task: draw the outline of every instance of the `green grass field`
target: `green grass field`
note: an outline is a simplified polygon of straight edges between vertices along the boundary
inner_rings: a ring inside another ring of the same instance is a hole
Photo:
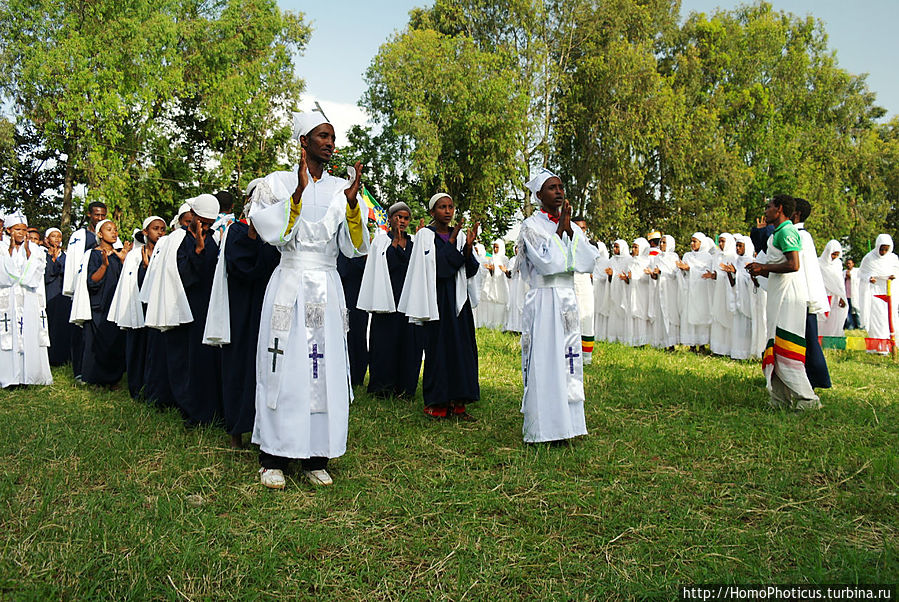
[[[348,454],[330,464],[335,486],[317,490],[294,475],[285,491],[270,491],[258,484],[256,450],[232,451],[220,429],[185,430],[176,412],[161,412],[129,400],[126,390],[112,393],[74,384],[67,369],[54,371],[55,385],[0,393],[3,435],[0,439],[0,599],[192,599],[309,597],[394,599],[675,598],[680,585],[694,583],[895,583],[899,574],[899,425],[899,367],[887,358],[827,351],[835,388],[822,393],[823,411],[802,414],[770,411],[759,364],[599,343],[586,376],[588,436],[568,446],[524,446],[521,439],[520,378],[517,337],[480,331],[482,401],[471,409],[478,423],[426,421],[419,401],[376,400],[360,392],[351,408]]]

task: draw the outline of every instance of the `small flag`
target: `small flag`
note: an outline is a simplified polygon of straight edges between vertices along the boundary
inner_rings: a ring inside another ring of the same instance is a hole
[[[361,195],[368,208],[368,220],[376,222],[379,227],[386,230],[388,221],[386,212],[363,185],[362,188]]]

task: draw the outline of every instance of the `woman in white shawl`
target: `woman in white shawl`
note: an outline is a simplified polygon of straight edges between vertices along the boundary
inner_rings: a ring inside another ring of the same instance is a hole
[[[681,261],[676,264],[680,271],[680,304],[681,314],[680,337],[682,344],[690,346],[695,352],[699,347],[709,344],[711,319],[709,280],[702,277],[710,269],[712,259],[708,251],[713,247],[712,241],[701,232],[696,232],[691,238],[691,251],[685,253]]]
[[[650,248],[647,239],[640,237],[635,240],[631,249],[633,260],[627,281],[630,288],[630,305],[633,328],[630,344],[637,347],[650,343],[651,325],[653,318],[651,300],[655,293],[654,287],[655,283],[650,276],[649,263],[650,259],[649,252]]]
[[[490,275],[487,265],[489,262],[484,245],[480,243],[476,243],[473,248],[473,255],[479,263],[479,270],[477,274],[473,279],[472,287],[479,293],[479,299],[484,297],[484,290],[485,284]],[[473,303],[472,312],[475,328],[484,327],[484,312],[479,310],[480,303]]]
[[[720,355],[731,355],[733,315],[729,298],[732,294],[733,285],[725,266],[733,266],[736,261],[736,241],[733,235],[729,233],[723,233],[719,235],[719,252],[715,256],[711,271],[712,277],[712,301],[711,305],[712,321],[710,332],[710,349],[713,354]]]
[[[505,275],[508,270],[505,252],[505,243],[500,239],[494,240],[492,257],[486,265],[488,272],[485,276],[482,297],[478,313],[484,327],[501,330],[505,327],[506,312],[509,296],[509,278]]]
[[[669,235],[664,235],[660,243],[660,253],[651,259],[652,276],[656,283],[656,293],[653,297],[655,317],[652,324],[652,344],[659,348],[667,348],[672,349],[679,341],[680,312],[679,307],[679,284],[677,263],[679,259],[675,249],[675,239]]]
[[[764,340],[759,350],[757,341],[764,336],[763,330],[760,337],[754,334],[755,318],[758,312],[756,287],[744,266],[754,261],[754,245],[748,236],[734,234],[736,255],[733,263],[725,263],[727,278],[731,285],[728,295],[729,309],[732,315],[730,355],[733,359],[742,360],[760,356],[764,346]]]
[[[609,311],[608,306],[610,285],[608,276],[606,271],[610,265],[607,246],[600,241],[596,243],[599,254],[595,262],[593,274],[594,292],[594,332],[595,340],[600,341],[607,340],[608,335],[607,331],[609,318]]]
[[[630,311],[630,289],[627,283],[628,274],[631,268],[632,260],[626,241],[619,239],[614,241],[608,267],[605,271],[609,284],[607,340],[611,342],[620,342],[626,344],[630,344],[632,333],[632,323]]]
[[[871,338],[886,340],[890,338],[890,321],[892,321],[893,333],[899,325],[899,314],[896,301],[895,280],[899,273],[899,258],[893,252],[893,240],[888,234],[880,234],[877,238],[873,249],[865,255],[860,266],[860,312],[863,326]],[[877,351],[884,354],[888,352],[890,347],[889,343],[884,343]],[[891,281],[891,296],[887,296],[887,284]]]
[[[509,287],[509,297],[507,307],[507,315],[505,325],[505,331],[521,333],[522,329],[522,314],[525,295],[529,287],[522,277],[520,269],[521,257],[518,249],[516,245],[515,254],[508,262],[508,273],[510,274]]]
[[[842,271],[842,248],[839,242],[831,239],[826,245],[818,260],[829,304],[829,312],[825,314],[818,314],[819,336],[829,336],[840,337],[844,335],[843,327],[849,310],[845,284]]]

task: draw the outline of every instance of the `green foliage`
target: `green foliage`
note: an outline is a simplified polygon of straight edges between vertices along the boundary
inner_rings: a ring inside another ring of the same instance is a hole
[[[150,213],[168,214],[182,201],[198,192],[245,185],[251,178],[272,170],[288,133],[278,120],[291,107],[303,84],[293,75],[292,53],[303,48],[310,31],[300,15],[281,12],[273,0],[232,0],[203,3],[196,0],[154,0],[81,2],[45,0],[7,0],[0,4],[0,37],[5,41],[0,60],[0,88],[12,102],[18,118],[34,123],[44,146],[60,155],[70,173],[83,173],[83,181],[66,183],[65,203],[70,201],[72,186],[81,182],[87,189],[86,201],[104,200],[124,231]]]
[[[185,429],[177,410],[160,411],[129,399],[125,389],[113,392],[75,385],[68,369],[56,369],[54,385],[4,391],[0,414],[6,436],[0,438],[0,590],[4,599],[273,599],[674,600],[685,583],[890,583],[899,572],[899,507],[896,502],[899,369],[887,358],[825,350],[835,387],[822,392],[823,410],[812,413],[770,412],[760,363],[599,343],[585,372],[587,436],[564,446],[522,444],[521,377],[517,337],[478,330],[481,401],[470,408],[479,422],[428,422],[421,413],[421,400],[374,399],[360,387],[350,410],[347,454],[328,463],[335,485],[317,490],[292,471],[284,491],[267,490],[258,483],[256,449],[229,450],[225,433],[215,428]]]
[[[454,198],[460,210],[470,212],[472,220],[481,220],[488,232],[504,232],[516,207],[508,193],[511,174],[517,170],[514,151],[525,115],[525,104],[522,96],[515,93],[516,72],[507,53],[482,51],[470,38],[447,36],[432,30],[409,30],[382,47],[365,75],[370,86],[362,103],[391,134],[408,145],[410,162],[422,189],[431,193],[444,190]],[[418,199],[420,205],[426,203],[426,197]]]
[[[436,0],[431,7],[411,11],[408,29],[385,44],[371,65],[364,105],[410,151],[407,167],[424,187],[453,182],[460,174],[496,183],[490,175],[500,166],[508,166],[508,185],[494,190],[505,197],[503,212],[530,211],[520,185],[534,167],[543,165],[559,171],[576,213],[586,214],[591,232],[603,238],[632,237],[657,227],[683,241],[694,231],[747,231],[761,215],[765,197],[782,191],[809,199],[815,208],[807,226],[819,239],[838,238],[852,255],[860,255],[878,232],[896,228],[899,193],[895,124],[877,125],[884,113],[863,79],[839,68],[821,21],[774,10],[766,1],[731,10],[689,14],[682,24],[677,0],[515,0]],[[466,141],[456,133],[470,128],[470,107],[490,119],[497,106],[467,88],[484,89],[484,75],[447,50],[475,48],[478,62],[509,67],[496,88],[507,107],[502,113],[508,128],[496,153],[485,153],[477,166],[453,162],[453,152],[467,153]],[[500,230],[508,221],[492,221]]]

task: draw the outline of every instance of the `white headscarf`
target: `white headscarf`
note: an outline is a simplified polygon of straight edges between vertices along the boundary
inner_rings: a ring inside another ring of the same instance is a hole
[[[61,235],[61,230],[55,227],[51,227],[46,230],[44,235],[45,239],[50,233],[55,232],[59,232]]]
[[[146,230],[152,222],[157,220],[162,221],[165,223],[163,218],[154,215],[146,218],[142,223],[141,230]]]
[[[452,197],[448,194],[443,192],[438,192],[431,197],[429,201],[428,208],[429,211],[433,210],[434,207],[437,201],[444,197],[449,197],[452,201]]]
[[[170,228],[175,229],[179,227],[180,217],[191,210],[189,203],[185,202],[180,206],[176,215],[169,224]]]

